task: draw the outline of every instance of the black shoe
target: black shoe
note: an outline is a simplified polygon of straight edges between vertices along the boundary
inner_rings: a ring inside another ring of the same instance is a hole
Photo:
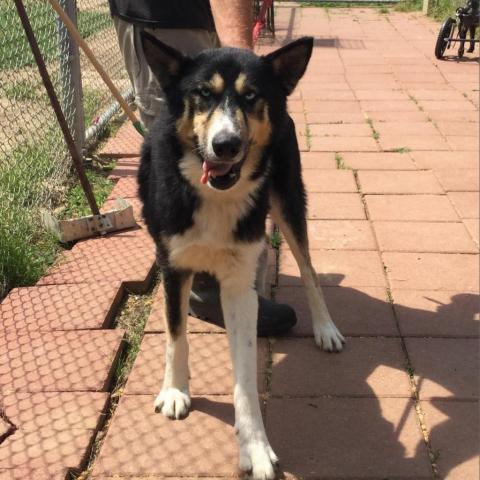
[[[220,299],[220,295],[218,283],[211,277],[208,279],[202,276],[198,281],[194,280],[194,284],[190,295],[189,310],[190,315],[221,327],[225,328]],[[276,303],[258,295],[259,305],[257,328],[257,333],[258,337],[279,336],[286,334],[297,322],[296,314],[293,308],[287,305]]]

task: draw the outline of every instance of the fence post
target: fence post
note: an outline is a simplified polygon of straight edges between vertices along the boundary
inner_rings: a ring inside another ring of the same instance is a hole
[[[83,150],[85,142],[85,129],[82,85],[79,50],[60,18],[57,18],[58,43],[60,56],[60,62],[59,73],[61,89],[60,95],[62,108],[78,150],[81,154]],[[75,25],[77,25],[77,15],[76,0],[59,0],[60,4]]]
[[[422,11],[424,15],[427,15],[429,10],[429,0],[423,0],[423,6]]]

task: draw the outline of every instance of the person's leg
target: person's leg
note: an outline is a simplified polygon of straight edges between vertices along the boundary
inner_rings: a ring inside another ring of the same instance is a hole
[[[144,28],[133,25],[114,16],[114,22],[117,34],[119,45],[124,61],[135,95],[135,102],[138,108],[143,125],[148,130],[157,116],[161,113],[164,103],[164,96],[161,88],[156,78],[145,59],[140,39],[140,32],[144,30],[153,35],[161,41],[179,50],[186,55],[194,55],[205,49],[219,47],[219,41],[215,33],[201,30],[156,29]]]

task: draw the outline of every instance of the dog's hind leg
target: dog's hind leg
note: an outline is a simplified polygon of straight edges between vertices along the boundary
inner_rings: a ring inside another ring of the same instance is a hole
[[[190,406],[188,358],[189,349],[186,334],[186,327],[189,292],[190,292],[193,276],[190,272],[182,271],[164,267],[162,274],[164,293],[164,315],[166,326],[166,344],[165,367],[163,386],[154,403],[156,413],[160,412],[172,419],[184,418],[188,413]]]
[[[315,271],[311,263],[308,247],[308,239],[306,231],[306,227],[301,231],[293,230],[282,211],[285,207],[279,199],[272,196],[271,203],[271,212],[274,222],[278,225],[288,244],[299,268],[305,289],[313,323],[313,330],[316,343],[326,351],[341,351],[344,343],[344,338],[335,325],[331,318]]]
[[[235,419],[235,428],[239,443],[239,466],[242,471],[251,472],[253,479],[273,479],[275,475],[275,466],[278,460],[267,439],[262,419],[259,402],[257,386],[257,334],[258,298],[253,286],[255,274],[255,265],[253,261],[250,269],[246,268],[241,271],[237,270],[233,276],[220,281],[221,289],[221,302],[229,341],[234,373],[235,384],[234,391]],[[263,242],[259,245],[258,252],[263,248]]]
[[[331,318],[315,271],[312,265],[309,252],[306,218],[306,196],[301,174],[300,157],[293,122],[290,118],[285,134],[278,148],[273,157],[273,172],[271,188],[270,201],[272,219],[279,227],[287,242],[298,265],[306,292],[313,323],[313,330],[316,343],[327,351],[339,351],[343,349],[344,338],[335,325]]]

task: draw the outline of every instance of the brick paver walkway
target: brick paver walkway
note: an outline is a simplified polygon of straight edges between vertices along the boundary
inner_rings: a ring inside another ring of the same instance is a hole
[[[325,354],[314,347],[308,311],[297,268],[287,248],[282,246],[277,270],[272,262],[270,280],[277,300],[294,305],[300,321],[289,337],[259,341],[258,381],[267,432],[287,478],[369,479],[478,478],[478,232],[479,228],[478,115],[478,63],[439,62],[432,55],[438,24],[417,14],[381,14],[375,9],[326,9],[277,7],[278,38],[283,41],[307,34],[315,36],[315,49],[308,72],[289,102],[297,128],[309,198],[309,226],[312,254],[333,317],[348,340],[341,355]],[[150,280],[153,264],[152,244],[140,221],[138,229],[78,243],[36,287],[13,290],[1,305],[0,384],[2,388],[0,426],[0,479],[63,479],[68,468],[82,467],[108,399],[109,379],[122,332],[108,329],[125,287],[142,292]],[[152,401],[160,385],[163,371],[163,323],[158,293],[149,318],[140,351],[94,467],[92,478],[228,477],[236,474],[237,452],[233,428],[232,375],[225,332],[198,320],[189,319],[193,410],[185,421],[173,422],[153,413]],[[118,194],[131,201],[140,215],[134,176],[138,165],[139,137],[128,124],[103,150],[120,158],[113,174],[119,181],[105,209]]]

